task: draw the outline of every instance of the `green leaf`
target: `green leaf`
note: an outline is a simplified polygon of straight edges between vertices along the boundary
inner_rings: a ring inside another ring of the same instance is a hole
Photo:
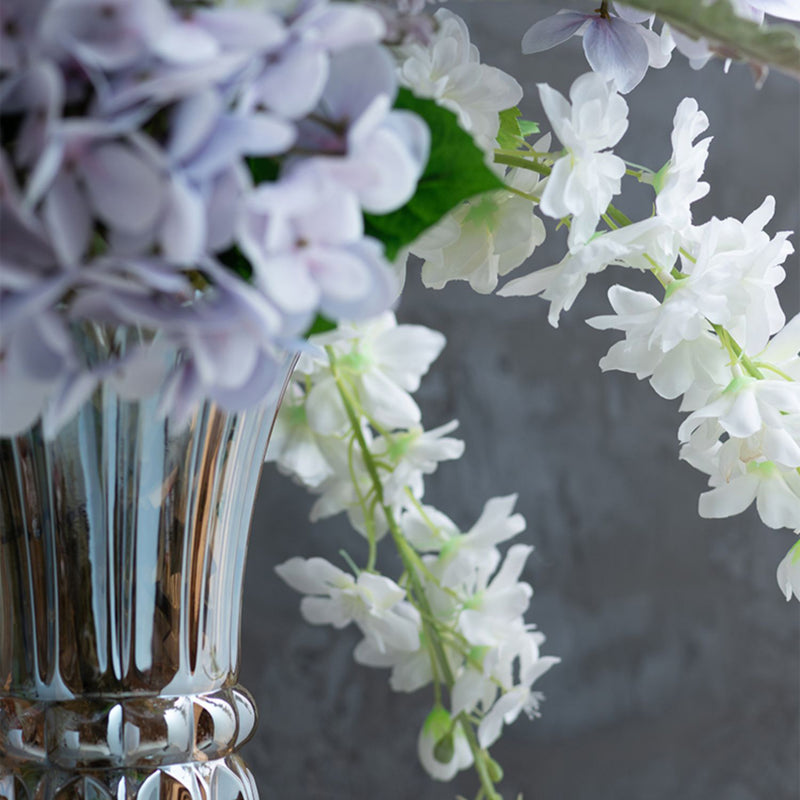
[[[500,126],[497,138],[497,143],[501,149],[517,149],[527,136],[540,131],[537,123],[521,119],[521,113],[518,107],[513,107],[500,112]]]
[[[277,180],[280,166],[280,162],[276,158],[258,157],[247,157],[245,160],[256,185],[265,182],[273,182]]]
[[[518,122],[521,134],[523,138],[540,132],[540,128],[538,123],[531,121],[522,119],[518,119]]]
[[[305,333],[303,338],[307,338],[314,335],[328,332],[337,328],[337,323],[320,314],[318,314],[312,324]]]
[[[365,233],[378,239],[384,244],[386,257],[392,261],[401,248],[411,243],[424,231],[436,223],[448,212],[464,200],[484,192],[503,188],[503,182],[484,164],[484,155],[469,135],[458,124],[456,115],[429,99],[418,98],[406,89],[401,89],[394,107],[415,112],[425,120],[431,132],[431,147],[429,159],[414,195],[404,207],[385,215],[365,214]]]
[[[697,0],[625,0],[628,5],[655,13],[663,20],[694,39],[705,37],[720,56],[745,61],[760,67],[772,66],[795,77],[800,78],[800,34],[795,27],[787,25],[762,25],[737,16],[729,0],[717,0],[708,6]]]
[[[243,279],[249,283],[253,274],[252,265],[238,247],[235,245],[217,255],[217,259],[224,265],[237,274]]]
[[[500,125],[497,137],[497,142],[500,148],[505,149],[516,149],[519,145],[519,140],[522,136],[518,119],[521,115],[519,108],[515,106],[500,112],[499,116],[500,120]]]

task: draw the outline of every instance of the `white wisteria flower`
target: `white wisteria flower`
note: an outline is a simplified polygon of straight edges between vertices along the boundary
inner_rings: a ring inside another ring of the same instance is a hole
[[[325,456],[320,446],[320,436],[309,426],[306,408],[306,393],[294,379],[286,389],[279,411],[276,416],[266,457],[266,462],[275,462],[280,471],[291,476],[305,486],[314,489],[333,474],[331,463]],[[340,440],[335,439],[326,443],[325,448],[328,452]]]
[[[656,176],[656,211],[659,216],[678,232],[686,229],[691,223],[691,204],[706,195],[710,188],[708,183],[699,180],[704,170],[712,137],[707,137],[695,143],[696,138],[707,129],[709,122],[706,114],[699,110],[696,99],[687,97],[680,102],[674,116],[671,142],[673,151],[670,159]]]
[[[784,325],[784,327],[773,336],[763,351],[756,355],[755,359],[767,372],[781,374],[795,381],[800,381],[800,312]]]
[[[697,444],[693,438],[681,448],[680,457],[699,470],[709,475],[710,490],[700,495],[698,506],[700,516],[710,518],[723,518],[741,513],[755,501],[758,513],[764,524],[773,529],[786,528],[800,532],[800,474],[796,468],[785,468],[772,461],[748,455],[748,460],[742,460],[742,441],[732,438],[723,443],[718,441],[709,447],[705,437],[699,436]]]
[[[523,711],[530,719],[539,715],[538,710],[543,697],[541,693],[532,690],[533,682],[561,660],[555,657],[542,657],[520,671],[520,683],[502,694],[480,722],[478,730],[478,740],[482,747],[488,747],[496,741],[501,734],[503,725],[512,724]]]
[[[439,27],[428,44],[412,44],[402,50],[403,59],[399,68],[399,78],[402,84],[412,89],[419,96],[432,98],[438,103],[456,113],[463,128],[472,134],[477,144],[487,151],[492,150],[499,128],[499,112],[516,106],[523,95],[522,88],[514,78],[497,68],[481,63],[478,49],[470,41],[469,31],[465,21],[449,10],[440,7],[433,16]]]
[[[761,433],[763,454],[769,461],[776,461],[788,467],[800,467],[800,444],[798,440],[800,420],[800,383],[793,381],[761,379],[740,375],[733,379],[712,402],[690,414],[680,427],[678,433],[680,441],[687,442],[701,425],[717,424],[734,439],[746,439]]]
[[[292,588],[306,595],[301,602],[301,613],[308,622],[319,625],[328,624],[341,629],[353,621],[369,639],[373,640],[378,649],[392,648],[415,651],[419,645],[420,620],[416,611],[404,601],[405,591],[389,578],[362,571],[356,578],[319,557],[307,559],[294,557],[274,568],[278,575]]]
[[[428,287],[441,289],[451,280],[467,280],[475,291],[486,294],[495,290],[499,278],[521,265],[545,239],[546,232],[543,222],[533,212],[530,200],[504,190],[498,190],[464,202],[432,228],[427,231],[410,246],[410,252],[423,260],[422,281]],[[535,196],[540,178],[534,171],[512,168],[505,177],[505,182],[519,191]],[[535,146],[545,150],[549,147],[549,137]]]
[[[663,263],[670,263],[678,253],[672,233],[656,216],[643,221],[596,236],[584,245],[566,254],[562,261],[555,265],[544,267],[507,283],[497,292],[499,296],[540,295],[551,303],[548,315],[549,323],[557,328],[561,312],[569,310],[585,284],[589,275],[601,272],[609,265],[628,266],[640,269],[649,269],[652,265],[646,259],[652,253]]]
[[[800,601],[800,541],[792,547],[778,566],[776,576],[779,587],[784,594],[787,601],[791,600],[793,594]]]
[[[520,630],[522,616],[528,607],[533,591],[531,585],[518,581],[533,546],[517,544],[511,546],[501,567],[487,584],[476,570],[473,594],[458,617],[459,630],[470,644],[476,646],[496,646]]]
[[[384,483],[385,497],[389,503],[398,506],[404,503],[406,491],[410,490],[416,498],[421,498],[424,492],[423,483],[423,476],[431,474],[436,470],[440,462],[458,459],[462,456],[465,448],[464,441],[447,436],[458,427],[458,420],[453,420],[433,429],[425,430],[420,426],[410,427],[407,431],[390,436],[377,436],[371,448],[372,453],[377,460],[389,459],[393,466],[393,470]]]
[[[691,230],[692,241],[684,239],[683,270],[669,285],[664,301],[660,303],[651,295],[615,287],[609,297],[620,309],[619,319],[599,317],[589,321],[597,328],[614,327],[626,331],[630,339],[646,340],[648,351],[654,360],[650,368],[651,374],[658,365],[658,350],[665,354],[687,341],[695,341],[710,332],[713,324],[724,325],[748,353],[757,353],[766,346],[770,335],[781,329],[785,320],[775,289],[786,276],[781,264],[793,249],[784,232],[771,239],[762,229],[773,213],[774,201],[770,196],[742,222],[731,218],[720,220],[714,218],[703,226]],[[640,363],[632,371],[643,377],[647,368]],[[637,352],[638,357],[645,355],[640,346]]]
[[[453,532],[445,542],[431,548],[439,551],[437,574],[443,585],[451,587],[470,585],[474,582],[484,586],[500,562],[500,554],[497,545],[513,538],[526,529],[526,523],[521,514],[513,512],[518,495],[491,498],[486,503],[479,518],[469,530],[462,534]]]
[[[661,397],[672,399],[691,391],[691,398],[684,398],[684,410],[704,404],[710,395],[729,380],[728,356],[709,326],[704,327],[696,338],[680,340],[672,349],[665,349],[655,334],[662,306],[656,297],[646,292],[636,291],[620,285],[609,288],[608,297],[615,314],[594,317],[588,320],[588,324],[600,330],[613,329],[625,331],[625,338],[613,345],[599,363],[602,371],[617,370],[632,373],[640,379],[649,378],[653,388]]]
[[[331,338],[331,347],[335,354],[338,374],[343,377],[367,416],[376,423],[390,429],[403,428],[419,424],[421,417],[420,410],[410,393],[417,390],[421,379],[444,347],[445,338],[441,333],[420,325],[398,324],[393,313],[387,312],[362,325],[344,323]],[[310,426],[320,435],[340,434],[349,423],[336,381],[330,370],[317,371],[307,398],[307,412]],[[321,344],[330,340],[324,337],[312,338],[313,343]]]
[[[416,650],[388,647],[381,649],[373,638],[366,637],[357,644],[353,654],[355,661],[366,666],[381,668],[391,668],[389,683],[393,691],[409,693],[428,685],[434,678],[430,652],[421,643]],[[406,606],[397,608],[398,613],[403,613]]]
[[[615,91],[612,84],[596,73],[587,73],[576,79],[570,89],[570,103],[558,92],[545,84],[538,85],[542,105],[556,135],[566,150],[566,154],[555,162],[541,197],[540,210],[551,218],[560,219],[571,216],[568,244],[571,252],[584,245],[594,233],[597,223],[614,195],[618,194],[626,168],[623,160],[607,150],[617,144],[628,127],[628,106],[622,96]]]
[[[420,426],[414,426],[387,436],[372,436],[365,430],[365,436],[372,458],[391,468],[383,481],[383,498],[386,505],[398,512],[408,503],[408,492],[418,499],[424,495],[424,476],[434,472],[440,462],[460,458],[464,451],[464,442],[448,436],[459,424],[454,420],[449,423],[427,431]],[[325,455],[332,467],[333,474],[314,489],[320,495],[310,510],[312,522],[346,511],[355,530],[366,533],[363,498],[372,489],[372,476],[365,463],[363,455],[337,444],[329,450],[325,443],[335,441],[335,437],[323,437],[320,441]],[[383,512],[378,512],[375,520],[378,536],[382,536],[388,529]]]
[[[691,334],[703,325],[700,318],[725,326],[748,353],[757,353],[765,347],[771,335],[783,327],[786,319],[775,289],[784,279],[786,274],[781,264],[794,249],[788,241],[789,232],[780,232],[771,238],[763,229],[774,214],[774,197],[769,196],[744,221],[728,218],[721,220],[713,218],[701,227],[693,229],[694,247],[686,243],[689,254],[683,257],[683,273],[687,277],[677,281],[665,304],[665,320],[660,335],[667,349],[683,338],[693,338]]]
[[[435,780],[450,781],[458,771],[469,768],[474,760],[469,744],[461,727],[443,706],[437,704],[429,714],[423,724],[418,737],[417,751],[421,764]],[[440,745],[444,741],[447,746]]]

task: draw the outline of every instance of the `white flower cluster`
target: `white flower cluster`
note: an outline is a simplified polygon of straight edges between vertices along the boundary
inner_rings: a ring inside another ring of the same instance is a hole
[[[701,179],[710,139],[697,140],[709,123],[692,98],[682,100],[674,117],[671,158],[657,174],[629,169],[656,189],[653,215],[633,223],[609,205],[627,168],[623,160],[606,149],[614,145],[625,130],[627,107],[624,100],[601,75],[591,72],[574,81],[568,102],[548,86],[539,86],[546,114],[566,149],[564,154],[556,154],[540,201],[543,213],[569,222],[569,252],[561,262],[512,281],[500,288],[500,295],[539,294],[550,302],[550,322],[556,326],[561,311],[569,309],[589,276],[612,264],[652,272],[662,285],[662,296],[617,285],[608,291],[614,314],[588,320],[593,327],[623,331],[624,339],[613,346],[599,364],[604,370],[617,369],[648,379],[660,397],[682,399],[681,410],[691,413],[680,427],[681,457],[709,475],[710,490],[700,497],[699,512],[705,517],[725,517],[741,512],[754,501],[762,520],[769,528],[800,528],[800,316],[787,323],[775,289],[785,277],[783,262],[793,250],[786,231],[771,236],[763,230],[774,214],[774,199],[770,196],[744,220],[714,218],[701,225],[693,225],[690,205],[709,191]],[[608,229],[595,231],[601,218]]]
[[[532,547],[513,544],[503,558],[498,548],[525,528],[524,519],[514,511],[516,495],[490,499],[476,523],[464,534],[444,513],[422,503],[424,476],[435,470],[439,462],[460,457],[464,443],[447,436],[456,422],[424,432],[418,407],[411,395],[444,345],[444,336],[421,326],[399,325],[388,312],[370,324],[344,326],[334,333],[312,337],[312,343],[326,348],[327,357],[302,356],[276,422],[269,459],[319,496],[312,510],[312,519],[344,511],[371,545],[367,568],[349,574],[320,558],[293,558],[276,568],[280,577],[305,596],[300,611],[308,622],[342,627],[353,621],[364,634],[353,655],[360,664],[391,669],[390,684],[395,691],[412,692],[434,682],[437,700],[419,735],[419,757],[431,776],[447,781],[459,770],[471,766],[521,712],[535,716],[541,696],[532,689],[535,680],[559,660],[538,654],[544,636],[523,620],[533,589],[519,578]],[[375,542],[389,530],[406,569],[398,583],[375,572]],[[443,703],[441,686],[450,690],[449,709]]]
[[[387,29],[380,14],[364,5],[324,0],[283,3],[170,4],[167,0],[7,0],[2,8],[0,178],[3,248],[0,270],[0,435],[15,435],[43,416],[45,435],[53,435],[103,379],[124,379],[147,361],[154,380],[127,380],[129,389],[161,390],[163,411],[183,420],[198,401],[208,398],[233,411],[260,401],[276,380],[283,351],[293,349],[319,311],[331,319],[364,319],[388,308],[398,289],[380,242],[365,235],[363,212],[383,214],[407,203],[427,162],[430,131],[419,115],[392,108],[398,89],[394,57],[382,41]],[[77,341],[95,324],[138,331],[139,341],[124,349],[98,347],[96,361],[88,364]]]
[[[433,472],[441,461],[459,458],[464,451],[464,443],[447,435],[457,427],[457,420],[426,432],[421,426],[421,412],[410,392],[417,390],[421,379],[444,346],[444,336],[421,326],[397,325],[394,315],[390,311],[365,324],[343,324],[334,332],[311,337],[310,343],[327,348],[335,360],[336,374],[324,352],[304,354],[296,367],[275,425],[267,459],[275,461],[280,469],[319,495],[311,511],[312,521],[346,511],[354,527],[366,536],[374,517],[378,539],[388,531],[386,517],[363,501],[370,493],[372,477],[364,456],[352,441],[352,424],[338,386],[344,382],[353,402],[364,413],[360,431],[372,457],[389,469],[384,483],[382,503],[398,513],[409,502],[408,491],[418,498],[423,496],[425,475]]]
[[[544,223],[533,214],[530,201],[539,191],[539,175],[527,170],[510,169],[503,179],[510,189],[491,192],[465,201],[413,243],[409,251],[423,260],[422,281],[428,287],[439,289],[451,280],[466,280],[477,292],[490,293],[497,287],[498,279],[523,263],[545,239]],[[471,132],[491,162],[500,126],[499,112],[513,108],[522,98],[522,90],[517,81],[497,68],[481,63],[478,50],[470,41],[468,28],[462,19],[446,9],[439,9],[434,16],[439,27],[428,46],[416,43],[400,50],[400,80],[418,95],[432,98],[455,113],[464,129]],[[536,144],[543,149],[549,148],[549,137]]]
[[[413,43],[399,50],[399,77],[401,82],[419,96],[435,99],[438,103],[456,113],[463,128],[472,134],[477,144],[489,152],[493,147],[500,126],[499,113],[516,105],[524,95],[521,86],[513,77],[497,68],[481,63],[478,49],[470,40],[469,31],[465,21],[447,9],[439,8],[433,16],[438,27],[428,43]]]

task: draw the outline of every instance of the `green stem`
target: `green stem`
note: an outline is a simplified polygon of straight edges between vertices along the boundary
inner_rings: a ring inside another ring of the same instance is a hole
[[[337,367],[335,354],[332,347],[327,345],[326,349],[332,373],[344,405],[352,430],[364,456],[364,462],[372,480],[378,501],[383,505],[382,484],[378,475],[374,462],[366,457],[369,451],[358,416],[355,412],[350,398]],[[365,518],[365,523],[367,527],[368,549],[368,556],[367,571],[374,571],[377,554],[377,537],[375,532],[374,521],[368,511],[357,482],[349,452],[351,480],[356,490]]]
[[[547,159],[551,160],[559,158],[560,154],[556,153],[542,152],[534,150],[532,147],[528,146],[526,150],[514,149],[497,148],[493,151],[495,155],[520,156],[522,152],[537,159]]]
[[[616,208],[613,204],[609,204],[606,212],[614,221],[619,227],[626,227],[632,224],[632,221],[623,212]]]
[[[474,759],[475,767],[481,782],[481,788],[485,793],[487,800],[502,800],[502,796],[495,791],[494,784],[488,771],[485,756],[485,752],[480,746],[473,728],[472,724],[466,714],[463,711],[458,718]]]
[[[755,365],[745,353],[742,348],[725,328],[715,323],[711,323],[714,330],[720,340],[733,356],[737,363],[741,364],[751,377],[762,380],[764,379],[764,375]]]
[[[551,172],[551,168],[534,161],[529,160],[521,156],[504,154],[495,151],[494,159],[495,163],[521,168],[536,172],[547,177]]]
[[[508,184],[505,184],[505,190],[517,195],[533,203],[538,204],[540,203],[541,199],[539,196],[528,193],[518,189]]]
[[[772,364],[756,361],[752,362],[753,366],[761,370],[766,370],[776,374],[787,381],[793,381],[794,379],[789,375]]]
[[[403,535],[395,518],[392,508],[385,503],[382,483],[362,430],[353,402],[337,368],[335,355],[331,346],[326,348],[333,375],[355,437],[361,447],[364,463],[373,483],[373,491],[385,515],[391,535],[409,581],[411,592],[419,609],[423,627],[423,635],[432,657],[432,669],[435,677],[440,675],[448,689],[452,689],[455,679],[439,634],[433,622],[436,618],[428,600],[418,569],[422,561]],[[470,747],[481,784],[487,800],[503,800],[496,791],[486,763],[486,753],[480,746],[468,716],[462,712],[458,718]]]

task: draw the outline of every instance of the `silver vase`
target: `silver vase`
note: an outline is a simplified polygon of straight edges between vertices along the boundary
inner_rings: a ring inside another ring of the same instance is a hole
[[[45,440],[39,425],[23,435],[0,441],[0,798],[11,800],[113,800],[250,800],[258,797],[255,781],[236,751],[253,735],[257,717],[252,697],[237,683],[242,585],[249,527],[259,476],[280,391],[253,410],[233,415],[207,403],[180,429],[158,416],[156,399],[127,402],[105,383],[52,441]]]

